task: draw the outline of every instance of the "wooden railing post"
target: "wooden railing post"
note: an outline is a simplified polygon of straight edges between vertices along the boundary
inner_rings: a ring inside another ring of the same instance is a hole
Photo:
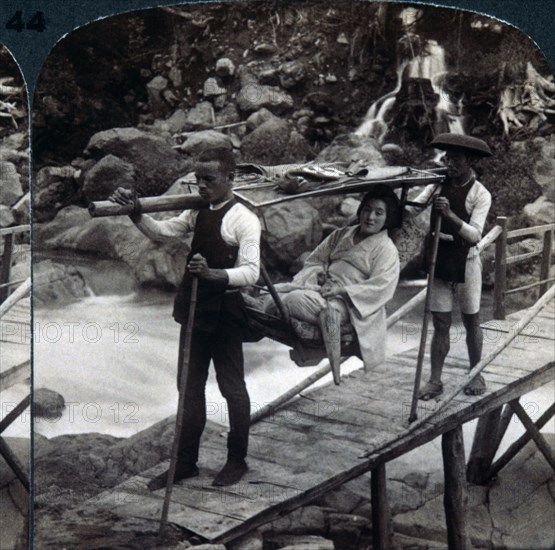
[[[442,453],[443,457],[445,486],[444,491],[444,506],[447,526],[448,546],[449,550],[465,550],[470,548],[467,532],[467,522],[466,511],[468,499],[468,494],[465,476],[465,457],[462,424],[459,424],[456,428],[442,435]]]
[[[544,235],[543,243],[542,260],[540,272],[540,281],[549,279],[550,275],[550,269],[552,257],[553,229],[552,229],[545,232]],[[546,282],[540,285],[540,296],[544,294],[551,286],[549,282]]]
[[[371,496],[372,518],[372,535],[373,543],[372,548],[375,550],[388,550],[391,546],[391,533],[390,514],[387,496],[386,485],[386,470],[385,463],[379,463],[371,472]]]
[[[2,263],[0,283],[3,285],[9,283],[11,267],[13,244],[13,234],[9,233],[9,234],[4,235],[3,251],[2,256]],[[8,296],[10,290],[8,286],[2,286],[0,289],[0,303],[4,302]]]
[[[507,251],[507,217],[497,217],[496,224],[500,226],[503,231],[496,241],[495,246],[495,274],[494,297],[494,305],[493,318],[501,320],[505,319],[505,304],[506,278],[507,267],[506,263]]]

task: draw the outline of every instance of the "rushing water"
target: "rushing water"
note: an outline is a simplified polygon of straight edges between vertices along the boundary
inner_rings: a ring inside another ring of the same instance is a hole
[[[404,79],[412,78],[427,79],[431,82],[434,92],[440,97],[436,109],[438,120],[445,120],[451,133],[465,134],[462,112],[462,102],[454,104],[442,85],[447,73],[444,48],[434,40],[427,40],[421,54],[415,55],[409,60],[402,60],[397,67],[397,81],[395,89],[377,100],[370,106],[364,119],[354,133],[361,137],[371,137],[381,144],[387,132],[388,126],[388,116],[395,103],[396,95],[400,90]],[[406,37],[414,36],[410,30],[415,11],[412,7],[405,10],[407,17],[405,23]]]
[[[37,432],[50,437],[64,433],[99,432],[120,436],[131,435],[174,413],[177,405],[176,376],[177,348],[179,326],[171,317],[172,295],[151,290],[144,294],[93,296],[76,303],[57,308],[35,308],[34,372],[35,388],[45,387],[61,394],[67,403],[64,412],[59,420],[36,419]],[[299,368],[289,359],[288,348],[265,338],[262,342],[244,344],[246,375],[253,411],[271,401],[311,373],[313,368]],[[207,386],[207,410],[211,420],[225,424],[227,419],[225,403],[218,390],[212,368]],[[358,360],[352,359],[353,366],[361,365]]]

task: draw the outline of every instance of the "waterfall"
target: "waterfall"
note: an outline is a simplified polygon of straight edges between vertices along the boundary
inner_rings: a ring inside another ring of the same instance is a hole
[[[435,108],[437,120],[446,123],[451,133],[465,134],[462,111],[462,99],[455,105],[445,90],[443,85],[447,72],[444,49],[434,40],[428,40],[425,45],[421,54],[407,61],[400,63],[397,69],[397,83],[394,90],[381,97],[371,105],[361,125],[355,130],[354,134],[360,137],[371,137],[381,144],[388,130],[388,116],[395,103],[398,94],[404,82],[409,79],[424,79],[429,80],[434,91],[440,98]]]
[[[397,67],[397,83],[395,89],[381,97],[371,105],[361,125],[355,130],[354,134],[360,137],[372,137],[381,143],[387,131],[387,126],[386,117],[395,101],[396,95],[399,91],[401,87],[403,79],[403,74],[409,62],[405,61]]]

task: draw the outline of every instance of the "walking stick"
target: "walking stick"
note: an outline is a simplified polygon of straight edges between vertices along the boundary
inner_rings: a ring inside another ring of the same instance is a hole
[[[428,272],[428,277],[423,322],[414,384],[410,414],[408,420],[410,424],[417,419],[417,411],[418,393],[420,385],[427,335],[428,320],[430,309],[430,304],[432,292],[431,287],[434,276],[438,250],[440,232],[442,217],[438,214],[436,220],[434,231],[434,237],[432,247],[432,254]]]
[[[160,523],[159,532],[160,537],[163,537],[168,514],[171,495],[173,487],[173,480],[175,475],[182,425],[182,419],[185,400],[185,394],[190,355],[193,325],[197,299],[198,283],[198,278],[195,276],[192,281],[191,296],[189,307],[189,313],[186,328],[182,360],[182,370],[179,385],[179,396],[174,437],[168,475],[165,495]]]

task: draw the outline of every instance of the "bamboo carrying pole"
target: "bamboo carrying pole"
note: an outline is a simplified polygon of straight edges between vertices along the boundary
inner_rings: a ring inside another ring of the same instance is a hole
[[[196,194],[189,194],[187,195],[172,195],[141,198],[137,199],[138,210],[142,213],[149,213],[175,210],[196,209],[207,208],[209,203]],[[92,217],[101,217],[125,215],[134,214],[134,204],[122,205],[108,200],[91,202],[88,207],[89,213]]]
[[[160,537],[163,537],[168,514],[176,467],[182,427],[182,421],[185,399],[185,394],[189,364],[192,334],[197,299],[198,283],[198,278],[195,276],[192,281],[191,296],[189,307],[189,314],[186,327],[185,340],[183,350],[181,377],[179,383],[179,396],[174,437],[165,495],[160,523],[159,532]]]
[[[408,419],[410,423],[417,419],[417,414],[416,412],[422,371],[427,337],[428,320],[430,311],[430,305],[432,293],[432,282],[434,277],[439,243],[439,239],[442,217],[438,214],[436,220],[434,231],[434,237],[432,247],[432,253],[429,268],[425,305],[422,327],[421,337],[416,370],[412,399],[410,414]]]

